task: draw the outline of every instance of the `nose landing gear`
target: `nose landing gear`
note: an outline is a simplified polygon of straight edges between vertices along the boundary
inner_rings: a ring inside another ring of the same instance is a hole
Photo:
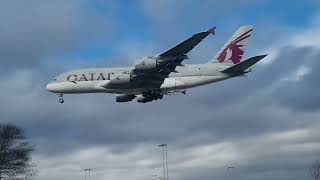
[[[60,103],[64,103],[63,94],[59,94],[60,99],[59,100]]]

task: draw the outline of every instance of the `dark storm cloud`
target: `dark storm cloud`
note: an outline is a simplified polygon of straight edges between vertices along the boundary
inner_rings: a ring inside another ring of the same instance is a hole
[[[296,58],[292,58],[292,61],[300,61],[305,63],[306,67],[310,68],[310,72],[308,72],[303,76],[302,76],[300,81],[294,82],[296,81],[288,81],[283,83],[280,87],[275,90],[277,92],[274,97],[275,101],[288,108],[292,108],[292,110],[309,111],[318,111],[320,107],[320,97],[319,92],[320,86],[318,82],[320,75],[319,71],[320,65],[319,58],[320,60],[320,53],[316,50],[312,51],[310,47],[309,50],[305,49],[305,53],[301,53],[305,57],[297,56]]]
[[[225,81],[214,84],[202,89],[197,89],[194,98],[190,98],[195,101],[214,108],[212,109],[218,109],[225,106],[230,106],[230,103],[235,103],[244,100],[250,96],[254,95],[258,92],[263,92],[267,88],[271,86],[272,84],[296,71],[298,67],[306,63],[301,59],[307,59],[313,53],[317,51],[311,48],[301,48],[285,47],[280,50],[280,53],[277,58],[273,60],[270,64],[264,65],[257,65],[252,69],[252,73],[247,74],[246,77],[239,77]],[[207,98],[203,99],[198,96],[206,96]],[[192,93],[195,90],[191,90]]]
[[[289,128],[298,128],[303,121],[316,123],[316,120],[312,120],[305,118],[303,113],[293,115],[290,109],[298,106],[305,110],[319,110],[316,84],[308,80],[310,75],[312,77],[318,77],[314,74],[310,73],[299,81],[295,82],[282,82],[282,79],[293,76],[293,73],[297,71],[300,66],[309,64],[312,72],[318,67],[312,63],[317,63],[318,56],[317,54],[318,50],[313,48],[301,48],[287,47],[281,49],[278,57],[269,64],[265,65],[257,65],[253,70],[253,72],[248,74],[246,78],[237,78],[223,82],[218,83],[202,89],[191,90],[192,97],[188,97],[185,104],[191,104],[199,108],[204,108],[201,118],[194,117],[202,123],[193,124],[191,132],[200,132],[208,134],[215,138],[223,141],[224,138],[241,138],[248,137],[259,134],[270,133],[285,130]],[[312,108],[306,105],[314,105]],[[304,84],[310,83],[309,87]],[[287,85],[291,85],[290,89]]]

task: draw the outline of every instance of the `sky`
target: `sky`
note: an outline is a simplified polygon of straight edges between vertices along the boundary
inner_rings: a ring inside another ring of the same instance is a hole
[[[113,179],[118,180],[151,180],[153,175],[161,175],[161,152],[157,144],[168,143],[169,179],[180,180],[238,179],[243,180],[294,180],[309,178],[309,168],[313,161],[320,158],[320,100],[318,79],[320,75],[320,5],[319,0],[289,1],[263,0],[228,0],[224,1],[212,0],[139,0],[133,1],[117,0],[31,0],[27,1],[3,0],[0,7],[0,73],[1,85],[0,117],[2,123],[12,123],[24,128],[30,141],[36,147],[31,157],[38,170],[35,180],[55,180],[84,179],[83,168],[92,168],[91,178],[95,180]],[[249,24],[255,27],[253,36],[244,56],[248,58],[255,55],[268,54],[245,78],[241,77],[189,90],[186,95],[165,96],[163,100],[145,104],[131,103],[115,103],[115,96],[108,94],[65,95],[65,104],[60,104],[56,95],[46,91],[45,86],[58,74],[69,70],[88,67],[130,66],[143,57],[161,53],[195,33],[217,25],[216,34],[207,38],[189,54],[190,58],[184,63],[205,63],[213,58],[218,50],[239,26]],[[227,171],[227,166],[236,166],[231,171]]]

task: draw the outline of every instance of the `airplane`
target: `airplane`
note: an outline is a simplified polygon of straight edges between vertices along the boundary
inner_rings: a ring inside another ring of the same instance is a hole
[[[132,101],[136,98],[137,102],[141,103],[145,103],[160,99],[165,95],[176,93],[185,93],[187,89],[205,85],[239,76],[243,76],[251,71],[250,67],[265,57],[267,55],[261,55],[252,57],[244,61],[241,61],[246,47],[253,31],[253,26],[247,25],[239,28],[225,44],[220,50],[214,58],[207,63],[203,64],[189,64],[187,65],[182,63],[185,59],[189,59],[187,53],[189,52],[210,34],[215,34],[216,27],[210,29],[196,34],[170,49],[158,55],[141,58],[140,62],[131,67],[103,68],[92,68],[75,70],[63,73],[55,77],[46,87],[48,91],[59,94],[59,102],[64,103],[63,94],[69,94],[92,93],[109,93],[116,94],[116,102],[127,102]]]

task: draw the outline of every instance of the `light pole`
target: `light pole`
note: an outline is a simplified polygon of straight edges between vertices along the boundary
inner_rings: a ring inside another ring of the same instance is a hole
[[[169,180],[168,165],[168,161],[167,157],[168,159],[167,150],[167,144],[161,144],[157,146],[161,147],[162,151],[162,155],[163,167],[163,180]]]
[[[167,175],[166,173],[167,177],[167,180],[169,180],[169,176],[168,165],[168,158],[167,147],[167,143],[165,146],[166,162],[166,171]]]
[[[86,169],[84,169],[85,176],[85,180],[86,180],[87,176],[87,171],[88,173],[88,180],[91,180],[90,171],[93,169],[88,168]]]

